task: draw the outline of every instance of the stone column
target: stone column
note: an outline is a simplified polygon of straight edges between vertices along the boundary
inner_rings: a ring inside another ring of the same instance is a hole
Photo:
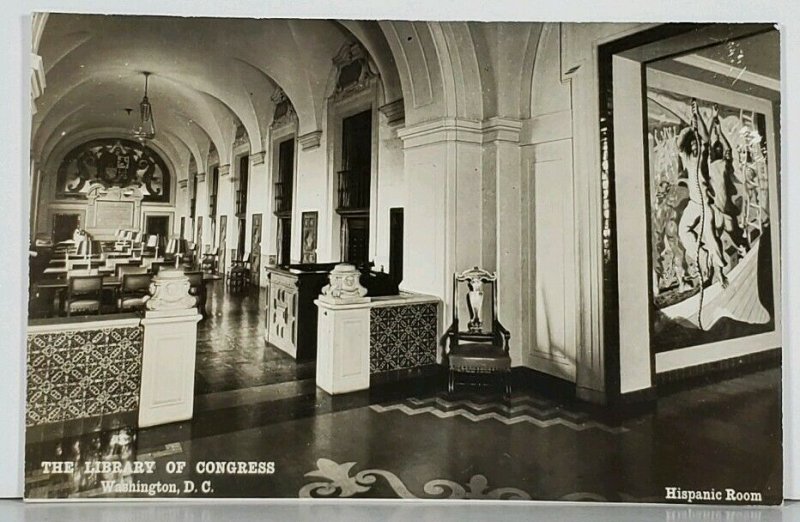
[[[142,321],[144,329],[144,339],[139,417],[139,428],[187,420],[192,417],[193,409],[197,323],[202,317],[195,308],[196,298],[189,295],[189,281],[181,269],[165,269],[155,276],[150,288],[152,297],[147,301],[145,317]]]

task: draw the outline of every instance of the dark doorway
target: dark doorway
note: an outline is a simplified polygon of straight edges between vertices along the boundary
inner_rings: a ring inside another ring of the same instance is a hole
[[[371,161],[372,121],[372,110],[367,110],[357,114],[343,119],[342,124],[342,154],[343,152],[342,165],[345,170],[352,170],[362,172],[369,172]]]
[[[170,219],[169,216],[146,216],[145,229],[145,233],[151,235],[157,234],[161,237],[169,237],[169,223]]]
[[[249,155],[244,155],[239,158],[239,185],[236,194],[236,198],[235,202],[237,215],[246,215],[247,211],[247,194],[249,182]]]
[[[80,227],[80,214],[59,214],[61,213],[53,215],[53,230],[52,228],[53,241],[56,243],[63,241],[72,239],[73,234],[76,228]]]
[[[285,266],[290,264],[291,234],[291,217],[282,217],[278,219],[278,261],[279,265]]]
[[[278,146],[278,158],[277,173],[274,185],[274,213],[277,218],[276,245],[277,252],[276,261],[281,266],[286,266],[290,264],[291,235],[291,223],[293,188],[294,164],[294,137],[281,142]]]
[[[337,211],[341,217],[341,249],[343,261],[358,265],[366,264],[369,260],[369,219],[370,195],[372,139],[372,111],[368,110],[342,119],[342,170],[338,172],[338,200]]]
[[[180,224],[180,238],[182,239],[186,239],[185,236],[186,231],[185,227],[186,223],[186,219],[185,217],[181,217]]]
[[[357,266],[367,263],[368,259],[369,231],[369,220],[367,216],[351,216],[344,217],[342,222],[343,248],[343,261],[353,264]]]
[[[390,225],[389,248],[389,272],[394,281],[398,284],[403,280],[403,252],[404,220],[404,209],[400,208],[394,208],[390,210]]]
[[[246,236],[246,219],[238,219],[238,229],[237,252],[237,260],[244,260],[244,255]]]

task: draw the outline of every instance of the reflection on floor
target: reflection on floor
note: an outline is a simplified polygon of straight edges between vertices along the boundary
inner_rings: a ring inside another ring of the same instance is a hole
[[[233,293],[225,290],[223,280],[210,284],[206,318],[198,324],[197,369],[195,387],[197,394],[203,394],[240,389],[312,378],[316,372],[314,362],[298,363],[286,353],[265,344],[264,338],[265,303],[266,295],[264,289],[244,291]]]
[[[124,418],[87,433],[90,423],[54,427],[51,433],[40,433],[26,445],[25,490],[28,498],[133,496],[204,497],[202,491],[184,491],[184,481],[210,481],[215,497],[284,497],[499,498],[632,501],[664,501],[665,487],[698,488],[731,488],[762,493],[765,503],[781,501],[781,435],[780,368],[772,368],[662,396],[655,409],[621,420],[584,408],[581,404],[558,402],[538,393],[517,388],[509,404],[497,396],[473,392],[446,395],[439,383],[426,382],[403,387],[394,386],[332,398],[317,388],[307,368],[294,374],[278,352],[264,347],[257,295],[226,296],[216,287],[198,349],[204,358],[198,365],[198,396],[192,421],[138,430],[129,427]],[[197,466],[210,461],[274,461],[274,474],[205,474]],[[64,474],[43,474],[41,461],[75,461],[77,472]],[[167,462],[186,461],[186,468],[167,473]],[[135,463],[154,462],[153,473],[142,472]],[[97,474],[80,472],[88,464]]]

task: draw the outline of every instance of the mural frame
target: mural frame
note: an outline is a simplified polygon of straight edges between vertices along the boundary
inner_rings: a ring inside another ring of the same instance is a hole
[[[648,68],[646,86],[670,91],[726,106],[730,106],[760,114],[765,119],[767,158],[769,221],[773,314],[772,318],[773,328],[769,331],[683,347],[655,354],[655,372],[659,373],[679,367],[696,352],[703,350],[714,354],[719,358],[739,355],[742,350],[749,352],[781,347],[781,260],[780,231],[781,227],[777,164],[780,160],[776,143],[776,129],[774,117],[774,107],[772,101],[670,73]],[[648,239],[652,238],[652,228],[650,206],[650,194],[646,198],[647,210],[646,214]],[[653,274],[652,249],[648,244],[648,273]],[[654,308],[651,304],[649,323],[652,343],[654,319]],[[649,158],[646,158],[645,181],[650,180]],[[653,303],[652,288],[650,288],[650,303]],[[645,133],[647,123],[645,119]]]
[[[226,273],[226,268],[227,229],[227,215],[220,215],[219,220],[219,242],[217,246],[218,257],[217,264],[217,272]]]
[[[252,215],[251,236],[250,263],[250,280],[252,285],[260,286],[261,260],[261,244],[263,232],[262,221],[262,213],[257,213]]]
[[[769,208],[778,210],[770,224],[770,244],[772,251],[772,286],[774,309],[774,330],[766,332],[656,353],[651,344],[652,282],[650,260],[651,245],[648,221],[650,199],[647,186],[649,162],[647,133],[648,129],[647,114],[644,107],[646,96],[643,62],[639,56],[633,58],[615,55],[613,59],[613,97],[620,97],[613,113],[614,128],[619,129],[614,136],[614,157],[616,216],[615,234],[618,239],[618,263],[620,394],[651,388],[658,380],[658,375],[681,369],[772,350],[780,350],[782,343],[781,335],[780,228],[778,193],[778,161],[770,161],[768,185]],[[673,89],[710,102],[752,110],[764,115],[768,153],[777,159],[778,154],[773,102],[780,98],[762,98],[681,76]],[[637,103],[622,103],[622,97],[629,101],[634,84],[640,95]]]

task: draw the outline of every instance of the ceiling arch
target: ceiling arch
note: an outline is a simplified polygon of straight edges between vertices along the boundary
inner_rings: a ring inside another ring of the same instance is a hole
[[[357,40],[363,45],[378,70],[387,103],[401,99],[406,91],[398,69],[397,53],[379,22],[318,20],[186,18],[157,16],[115,16],[72,14],[51,14],[37,25],[41,28],[38,49],[43,61],[48,82],[46,91],[37,99],[37,111],[33,124],[33,153],[40,158],[51,155],[60,140],[68,134],[96,128],[133,126],[124,108],[136,109],[142,94],[142,71],[151,72],[150,95],[158,131],[173,134],[176,148],[184,144],[200,168],[205,168],[204,150],[212,143],[220,153],[222,164],[229,163],[236,126],[240,121],[247,133],[251,151],[263,151],[274,108],[271,98],[277,87],[285,91],[298,116],[298,134],[322,130],[327,80],[335,68],[332,59],[344,45]],[[425,23],[416,24],[426,42],[422,53],[426,68],[440,68],[430,29]],[[442,77],[441,71],[433,75],[440,86]],[[427,97],[433,100],[430,88]]]
[[[48,156],[57,142],[68,134],[97,125],[133,128],[138,116],[138,106],[129,102],[142,98],[142,76],[136,73],[118,74],[113,71],[107,71],[103,74],[95,73],[59,96],[55,103],[38,112],[34,120],[34,135],[32,145],[33,153],[43,159]],[[159,78],[151,84],[150,99],[153,106],[158,131],[172,131],[192,125],[198,125],[224,151],[227,138],[224,126],[228,109],[214,98],[192,90],[179,84],[175,84],[164,78]],[[126,112],[125,107],[133,108],[131,115]]]

